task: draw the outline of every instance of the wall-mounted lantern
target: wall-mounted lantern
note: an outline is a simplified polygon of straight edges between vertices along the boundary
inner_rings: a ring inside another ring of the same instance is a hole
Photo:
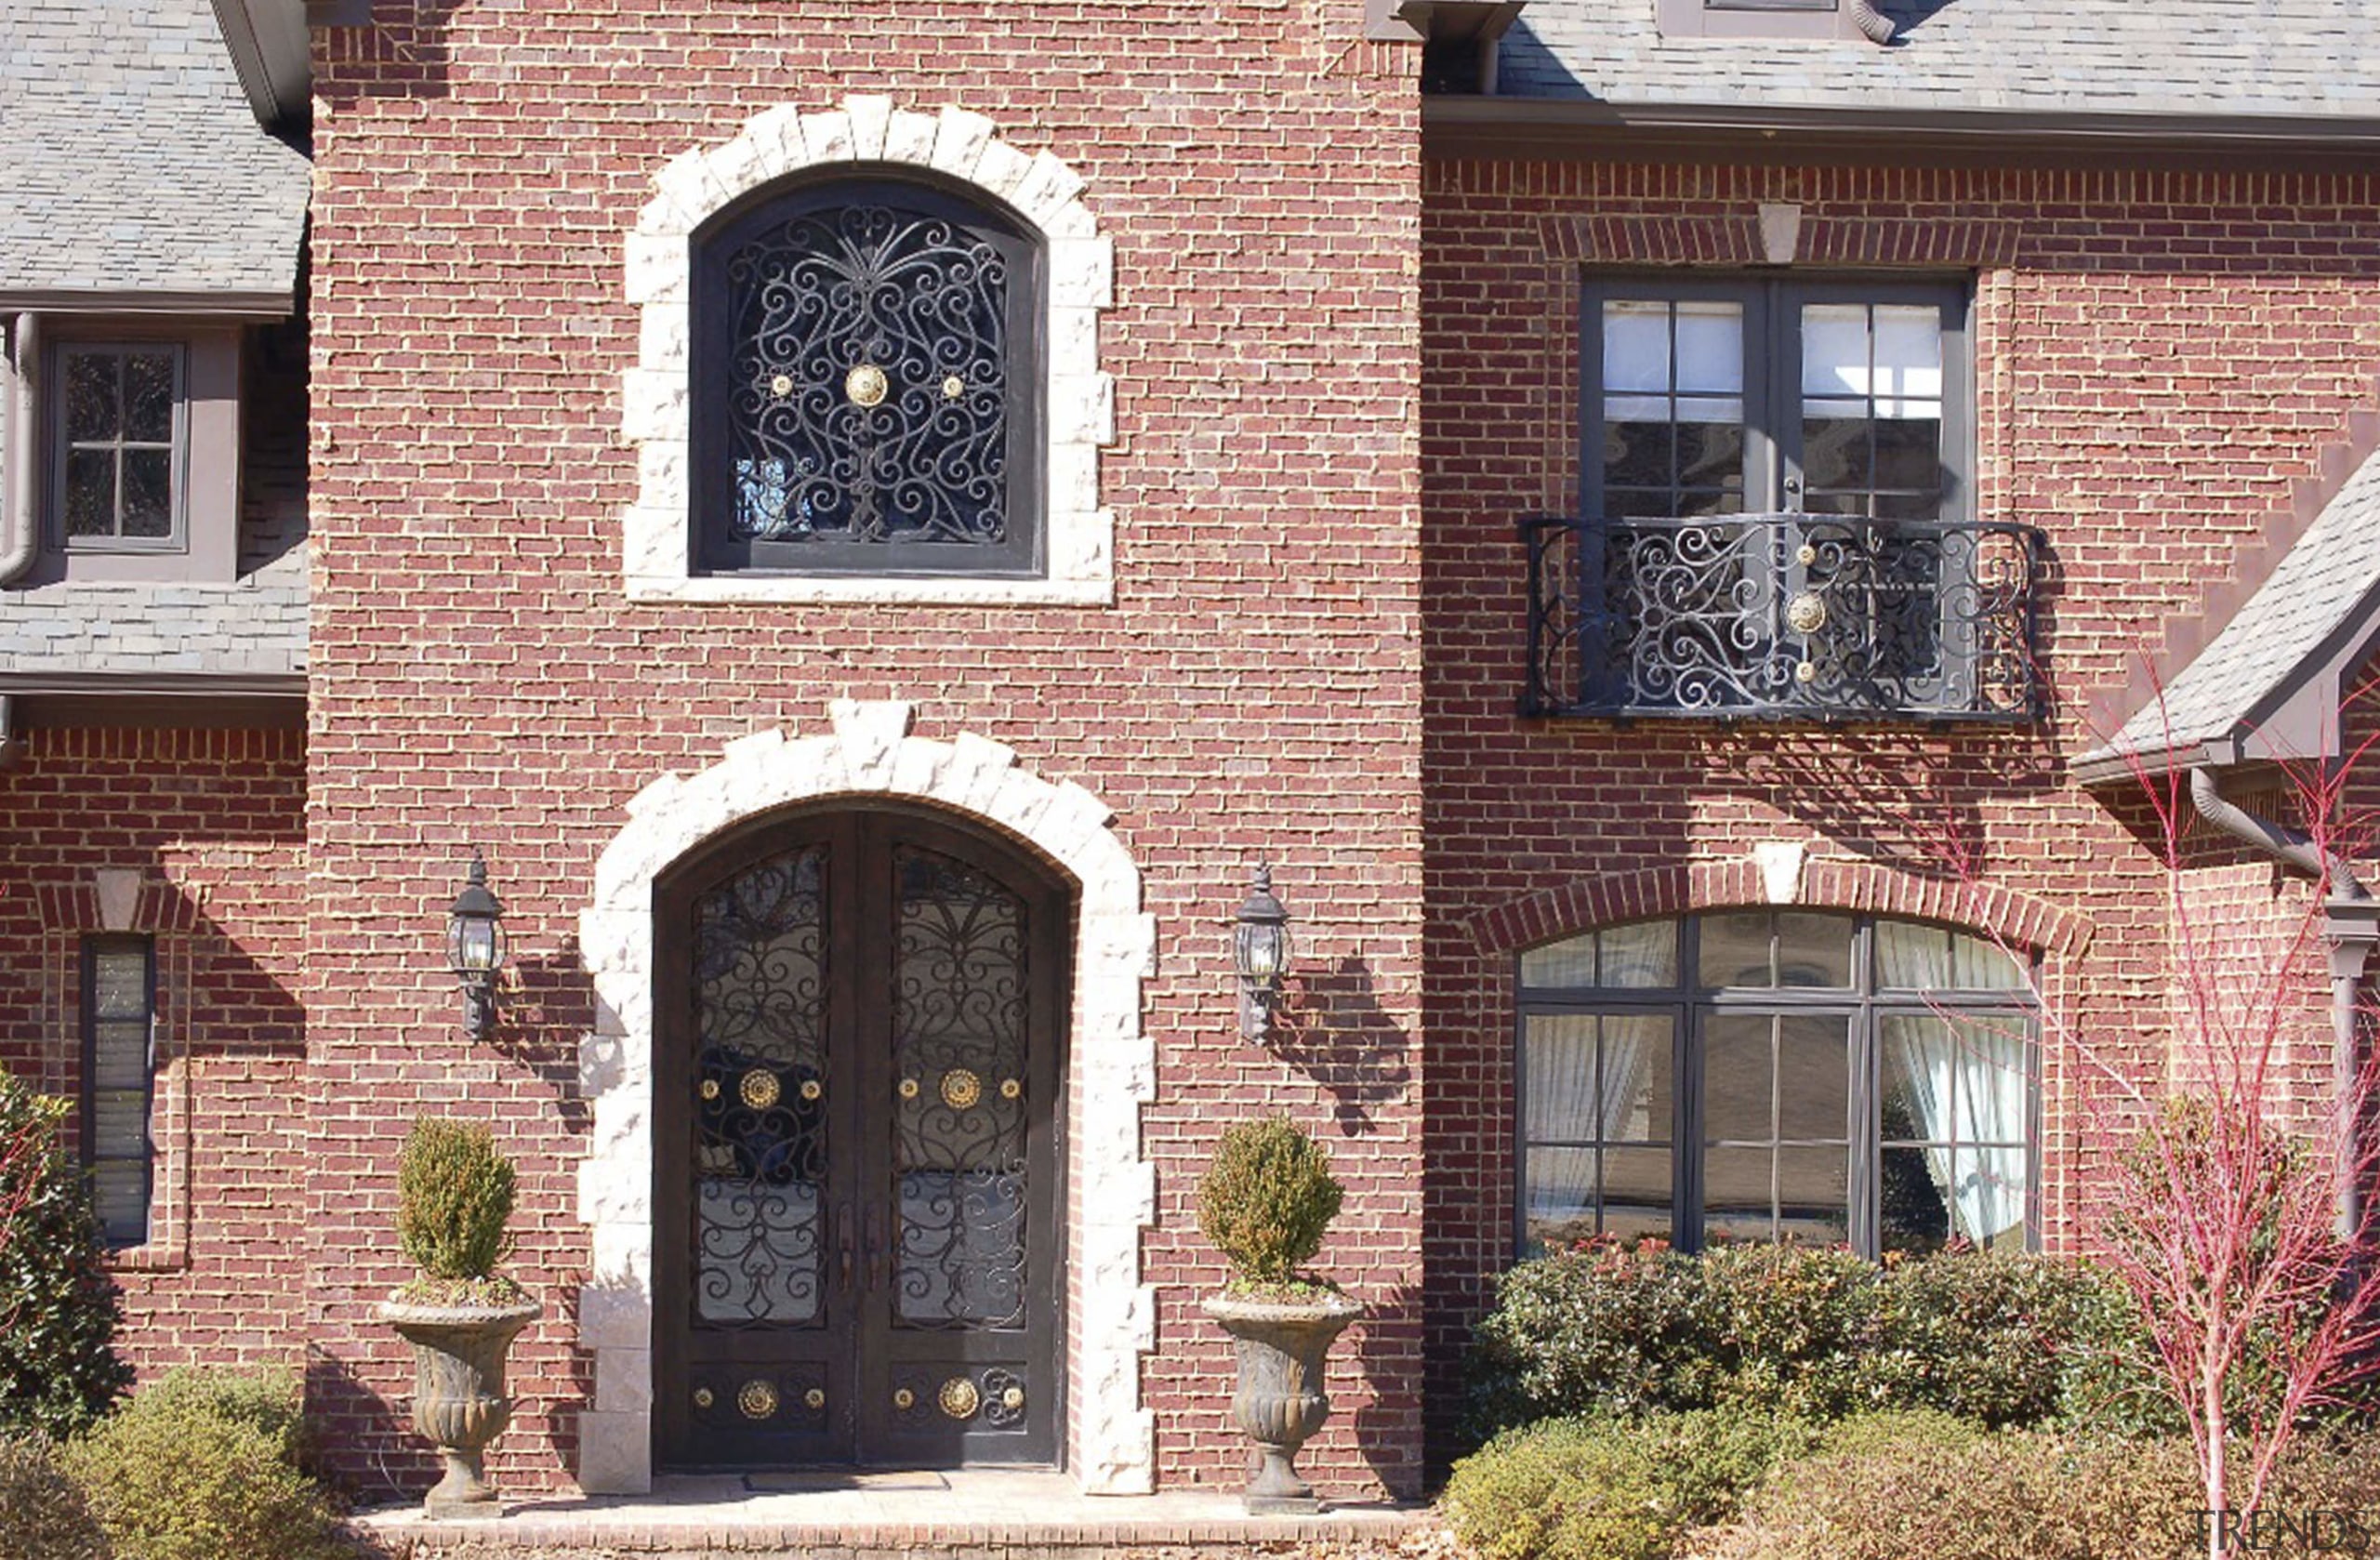
[[[465,885],[454,902],[446,928],[450,966],[464,992],[464,1029],[472,1039],[484,1038],[495,1022],[496,980],[503,963],[505,946],[500,919],[503,908],[487,885],[487,868],[483,855],[475,847]]]
[[[1269,864],[1257,866],[1250,892],[1236,914],[1234,945],[1234,965],[1240,994],[1240,1027],[1243,1038],[1259,1042],[1268,1038],[1290,959],[1289,916],[1284,905],[1273,892]]]

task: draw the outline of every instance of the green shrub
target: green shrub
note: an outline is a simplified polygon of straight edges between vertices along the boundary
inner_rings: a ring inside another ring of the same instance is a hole
[[[37,1433],[16,1436],[0,1436],[0,1560],[107,1560],[106,1540],[77,1487],[60,1465],[54,1445]]]
[[[84,1178],[65,1149],[60,1130],[67,1104],[36,1094],[0,1068],[0,1433],[33,1429],[60,1438],[73,1434],[104,1412],[130,1381],[130,1370],[112,1351],[119,1314],[117,1291],[106,1269],[103,1238]]]
[[[1492,1560],[1665,1560],[1686,1530],[1730,1518],[1746,1491],[1757,1485],[1778,1461],[1811,1446],[1815,1432],[1791,1419],[1734,1409],[1713,1409],[1625,1420],[1561,1420],[1506,1434],[1455,1466],[1443,1503],[1450,1527],[1469,1547]]]
[[[96,1514],[118,1560],[220,1560],[227,1556],[271,1556],[280,1560],[325,1560],[341,1553],[336,1514],[321,1489],[296,1464],[300,1437],[295,1380],[286,1376],[243,1380],[228,1372],[194,1370],[177,1373],[135,1395],[65,1453],[66,1464]]]
[[[1522,1264],[1504,1276],[1495,1308],[1474,1329],[1465,1426],[1474,1441],[1540,1419],[1741,1404],[1819,1420],[1890,1408],[1934,1408],[1992,1424],[2038,1425],[2060,1417],[2155,1432],[2157,1401],[2130,1303],[2092,1268],[2062,1259],[1964,1252],[1879,1268],[1842,1249],[1731,1245],[1694,1258],[1655,1246],[1630,1251],[1605,1243]]]
[[[515,1177],[511,1164],[496,1148],[487,1127],[433,1117],[416,1121],[404,1145],[400,1162],[398,1227],[401,1249],[428,1279],[458,1282],[487,1279],[510,1249],[507,1227],[514,1205]]]
[[[1268,1287],[1289,1286],[1320,1249],[1329,1224],[1341,1210],[1344,1189],[1330,1174],[1327,1151],[1284,1117],[1238,1121],[1223,1133],[1213,1163],[1198,1190],[1198,1221],[1201,1231],[1247,1283]]]
[[[1707,1553],[1726,1560],[2170,1560],[2191,1531],[2200,1500],[2193,1492],[2187,1447],[2172,1443],[2072,1443],[2041,1432],[1984,1432],[1946,1416],[1896,1414],[1848,1422],[1812,1457],[1781,1463],[1746,1504],[1739,1528]]]

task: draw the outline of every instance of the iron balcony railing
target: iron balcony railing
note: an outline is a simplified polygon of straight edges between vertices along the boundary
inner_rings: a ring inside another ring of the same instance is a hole
[[[2042,693],[2035,606],[2045,546],[2039,529],[2013,523],[1894,521],[1799,513],[1597,521],[1551,516],[1523,522],[1528,561],[1527,675],[1522,712],[1534,716],[1865,719],[2025,722],[2040,718]]]

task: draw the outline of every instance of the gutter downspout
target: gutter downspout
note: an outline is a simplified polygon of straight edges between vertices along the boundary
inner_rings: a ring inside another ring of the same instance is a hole
[[[14,404],[9,407],[9,449],[7,455],[6,538],[0,545],[0,586],[11,585],[30,568],[38,551],[38,487],[40,406],[37,383],[41,358],[40,316],[29,311],[17,315],[14,332]]]
[[[2200,766],[2190,771],[2190,798],[2197,813],[2215,827],[2331,887],[2324,929],[2332,986],[2334,1108],[2341,1114],[2338,1163],[2334,1168],[2335,1231],[2343,1240],[2354,1240],[2363,1223],[2359,1123],[2347,1117],[2356,1104],[2360,1043],[2359,999],[2365,967],[2380,938],[2380,906],[2343,858],[2320,850],[2307,833],[2248,813],[2222,796],[2214,769]]]

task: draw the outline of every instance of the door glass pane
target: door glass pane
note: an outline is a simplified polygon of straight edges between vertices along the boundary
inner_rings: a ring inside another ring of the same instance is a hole
[[[767,859],[700,898],[694,909],[694,1315],[699,1326],[814,1325],[821,1317],[826,1256],[824,1196],[826,1165],[826,1099],[839,1081],[828,1074],[824,1038],[826,971],[826,852],[815,848]]]
[[[1941,443],[1945,388],[1940,311],[1933,305],[1844,303],[1806,305],[1801,318],[1802,462],[1806,507],[1811,512],[1914,519],[1938,516],[1944,489]]]
[[[1614,518],[1656,518],[1737,510],[1741,508],[1745,402],[1742,306],[1726,301],[1610,300],[1603,305],[1600,447],[1605,515]]]
[[[1022,1326],[1027,1267],[1027,926],[1024,902],[990,878],[951,858],[905,846],[892,853],[896,914],[893,964],[894,1171],[900,1190],[894,1312],[898,1325],[923,1329],[975,1329]]]
[[[1675,306],[1676,390],[1683,395],[1729,397],[1739,406],[1743,389],[1744,361],[1741,310],[1739,304],[1721,301],[1684,301]]]
[[[1712,1014],[1705,1020],[1705,1137],[1710,1142],[1767,1143],[1773,1140],[1774,1077],[1772,1058],[1773,1021],[1767,1014]]]
[[[1847,1138],[1849,1090],[1848,1018],[1839,1014],[1792,1014],[1778,1018],[1778,1137],[1788,1141],[1843,1140]]]
[[[1802,318],[1802,391],[1805,399],[1864,399],[1870,392],[1870,352],[1867,306],[1859,304],[1805,305]]]
[[[1617,300],[1605,303],[1603,318],[1603,388],[1609,392],[1646,392],[1665,397],[1671,388],[1669,306],[1659,302]]]

